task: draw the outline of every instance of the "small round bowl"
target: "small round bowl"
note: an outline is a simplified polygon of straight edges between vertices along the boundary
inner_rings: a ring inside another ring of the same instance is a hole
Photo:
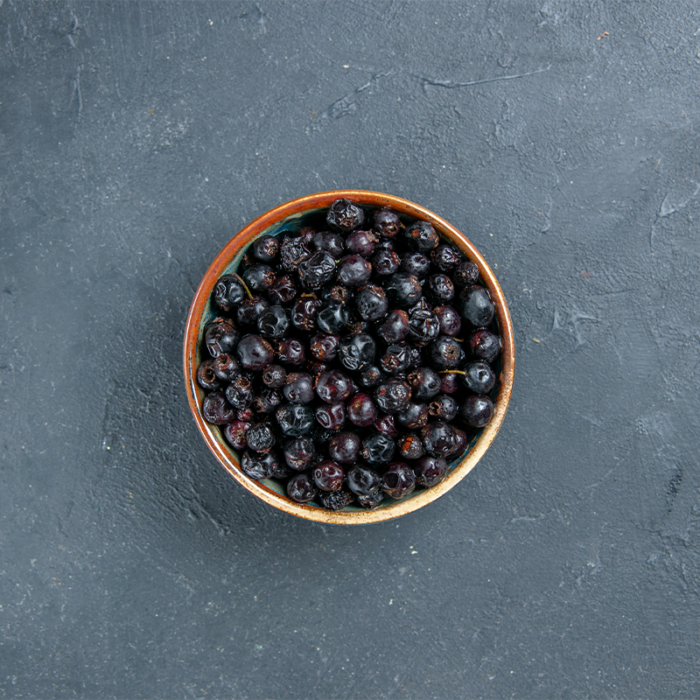
[[[391,195],[361,190],[338,190],[309,195],[285,203],[263,214],[246,226],[227,243],[207,270],[196,292],[187,320],[184,344],[184,371],[189,403],[198,428],[216,459],[244,488],[263,501],[287,513],[306,519],[328,524],[368,524],[396,518],[428,505],[451,489],[471,471],[492,443],[503,422],[511,394],[514,372],[514,346],[511,320],[504,295],[493,273],[475,246],[456,228],[432,212],[414,203]],[[488,289],[496,308],[496,318],[503,345],[500,361],[499,374],[494,414],[490,424],[477,432],[464,454],[449,463],[447,477],[438,485],[425,489],[418,489],[409,498],[382,504],[376,511],[350,506],[336,513],[314,504],[298,504],[287,497],[281,484],[271,479],[256,481],[249,478],[241,469],[238,455],[226,442],[219,427],[208,423],[202,416],[201,410],[204,393],[196,381],[204,328],[217,314],[210,301],[214,286],[221,276],[237,270],[245,252],[253,241],[262,235],[274,235],[303,226],[307,220],[318,217],[338,198],[350,199],[369,210],[386,207],[396,211],[402,219],[421,219],[431,223],[442,238],[453,245],[478,266],[481,278]]]

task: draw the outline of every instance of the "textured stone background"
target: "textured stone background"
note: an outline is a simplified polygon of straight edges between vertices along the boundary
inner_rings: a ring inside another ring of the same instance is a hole
[[[53,698],[696,698],[699,694],[700,475],[698,471],[700,132],[700,6],[691,0],[655,3],[551,0],[496,2],[349,0],[342,2],[0,2],[0,698]],[[440,501],[399,521],[360,529],[326,528],[291,518],[255,500],[216,466],[189,414],[181,371],[181,337],[192,293],[214,255],[244,223],[289,198],[337,187],[374,188],[420,202],[467,233],[496,271],[511,306],[518,352],[512,408],[492,448],[471,475]]]

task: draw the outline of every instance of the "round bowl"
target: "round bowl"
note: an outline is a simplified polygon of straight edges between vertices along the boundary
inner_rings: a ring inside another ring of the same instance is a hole
[[[189,403],[198,428],[215,457],[234,479],[259,499],[285,512],[305,519],[328,524],[367,524],[396,518],[428,505],[450,490],[471,471],[492,443],[503,422],[511,395],[514,372],[514,347],[512,325],[506,301],[495,276],[479,252],[466,236],[446,221],[423,207],[393,195],[359,190],[339,190],[308,195],[288,202],[269,210],[247,225],[228,242],[216,257],[205,274],[196,292],[187,320],[184,343],[184,371]],[[441,483],[430,488],[417,490],[408,498],[382,505],[374,511],[352,506],[335,513],[315,504],[298,504],[287,497],[281,484],[270,479],[259,481],[252,480],[241,470],[238,456],[225,440],[219,427],[208,423],[203,417],[201,410],[204,393],[196,381],[204,328],[217,314],[210,301],[214,285],[221,276],[237,270],[246,250],[255,239],[264,235],[275,235],[289,229],[304,225],[304,221],[318,215],[340,197],[349,199],[369,210],[385,207],[392,209],[402,218],[420,219],[430,222],[442,238],[453,245],[478,266],[481,278],[488,289],[496,308],[496,319],[503,345],[500,362],[495,368],[499,374],[492,421],[477,433],[464,454],[449,463],[447,476]]]

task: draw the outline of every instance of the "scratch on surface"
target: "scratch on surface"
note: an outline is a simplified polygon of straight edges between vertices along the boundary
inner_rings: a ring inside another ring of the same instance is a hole
[[[368,89],[381,78],[391,75],[394,71],[390,70],[385,72],[380,72],[373,75],[370,80],[334,102],[329,107],[319,114],[315,120],[316,122],[330,118],[338,119],[357,111],[357,105],[354,98],[360,93]]]
[[[676,190],[667,193],[662,202],[658,215],[661,219],[682,209],[693,199],[700,193],[700,183],[691,180],[695,188],[693,192],[687,196],[679,195]]]
[[[447,80],[419,77],[423,83],[424,88],[429,85],[437,87],[442,87],[452,89],[466,87],[494,82],[518,79],[546,72],[550,70],[553,65],[549,64],[546,67],[524,73],[499,76],[464,82],[458,82]]]
[[[73,101],[73,97],[77,97],[77,116],[76,121],[79,122],[81,117],[82,109],[83,105],[81,88],[80,84],[80,80],[81,66],[78,66],[74,83],[74,91],[72,95],[69,104],[69,108]]]

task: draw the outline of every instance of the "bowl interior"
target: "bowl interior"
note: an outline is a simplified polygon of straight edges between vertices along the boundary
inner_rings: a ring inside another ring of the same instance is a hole
[[[468,473],[486,450],[499,428],[504,416],[511,390],[513,353],[510,320],[502,293],[492,273],[481,256],[465,236],[431,212],[409,202],[385,195],[378,201],[371,200],[374,193],[344,192],[326,193],[326,200],[304,207],[301,200],[295,200],[260,217],[234,236],[215,259],[202,281],[195,297],[187,324],[185,348],[185,373],[190,395],[190,404],[199,428],[208,444],[221,463],[237,481],[260,498],[285,511],[304,518],[332,523],[349,523],[372,522],[394,518],[423,506],[440,496]],[[448,463],[448,475],[443,482],[429,489],[418,489],[409,497],[398,501],[388,498],[374,511],[351,505],[338,512],[331,512],[316,504],[297,504],[287,497],[282,483],[272,479],[253,481],[240,470],[240,456],[226,442],[219,427],[208,423],[201,417],[201,406],[205,393],[196,382],[196,371],[202,359],[204,327],[220,314],[210,301],[213,287],[220,276],[238,271],[245,254],[256,239],[264,235],[282,236],[287,232],[294,233],[307,225],[321,231],[327,229],[325,214],[332,201],[345,196],[362,205],[367,213],[383,206],[390,206],[405,222],[418,218],[431,221],[442,238],[447,239],[479,266],[482,279],[489,290],[497,308],[496,323],[505,347],[493,367],[499,379],[491,394],[495,407],[494,417],[488,426],[475,432],[465,451]]]

